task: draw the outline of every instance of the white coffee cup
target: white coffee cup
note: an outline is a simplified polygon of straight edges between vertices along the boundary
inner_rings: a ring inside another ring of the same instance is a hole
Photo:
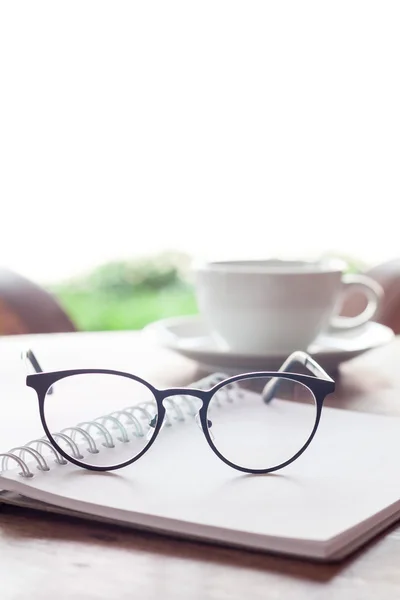
[[[344,274],[346,265],[341,261],[331,260],[314,262],[276,260],[272,261],[233,261],[209,262],[197,267],[195,273],[195,284],[199,309],[219,345],[228,350],[250,353],[287,353],[299,349],[306,350],[320,333],[328,329],[352,329],[364,324],[375,317],[383,291],[379,285],[367,276]],[[346,294],[360,292],[366,295],[367,305],[362,313],[354,317],[337,317]]]

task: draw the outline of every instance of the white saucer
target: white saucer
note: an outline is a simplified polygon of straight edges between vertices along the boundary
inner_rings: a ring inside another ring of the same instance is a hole
[[[144,328],[143,332],[154,341],[189,358],[198,362],[209,370],[214,371],[222,371],[229,374],[265,370],[277,370],[288,356],[280,353],[261,354],[250,354],[227,351],[218,347],[204,321],[198,315],[165,319],[153,323]],[[332,333],[322,335],[308,348],[308,352],[330,373],[336,372],[340,363],[355,357],[367,351],[381,346],[392,340],[394,333],[390,328],[374,322],[370,322],[355,330]]]

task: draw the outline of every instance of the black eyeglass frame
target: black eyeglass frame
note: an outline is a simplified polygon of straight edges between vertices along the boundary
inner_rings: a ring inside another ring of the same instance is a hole
[[[335,387],[334,381],[311,356],[304,352],[297,351],[290,355],[279,371],[251,372],[233,376],[220,382],[208,390],[184,387],[163,389],[158,389],[144,379],[130,373],[105,369],[84,369],[43,372],[37,359],[32,350],[28,350],[24,356],[36,372],[27,376],[26,385],[36,391],[38,397],[40,418],[44,430],[49,440],[58,453],[67,460],[77,466],[94,471],[111,471],[123,468],[135,462],[145,454],[154,443],[163,424],[166,412],[163,402],[167,398],[184,395],[199,398],[202,402],[199,415],[202,430],[211,449],[225,464],[239,471],[252,474],[265,474],[282,469],[296,460],[308,447],[315,435],[320,421],[323,404],[326,397],[334,391]],[[59,445],[53,437],[47,425],[45,414],[45,405],[46,395],[53,393],[52,385],[61,380],[68,377],[86,374],[105,374],[129,378],[145,386],[153,395],[157,404],[157,418],[153,434],[145,448],[131,459],[122,463],[106,467],[86,464],[67,454]],[[257,378],[270,378],[270,382],[265,387],[261,395],[266,404],[272,400],[282,378],[302,384],[312,392],[316,403],[316,416],[313,428],[307,440],[298,452],[289,459],[278,465],[264,469],[251,469],[234,464],[221,454],[213,442],[209,431],[211,422],[207,416],[208,408],[213,397],[221,388],[242,380],[256,379]],[[308,369],[313,375],[301,374],[289,371],[295,364],[299,364]]]

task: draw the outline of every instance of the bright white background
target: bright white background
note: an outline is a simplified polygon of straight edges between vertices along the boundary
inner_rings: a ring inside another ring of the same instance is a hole
[[[400,70],[400,4],[396,1],[233,1],[72,1],[37,1],[0,3],[0,216],[0,262],[42,281],[58,279],[112,257],[130,256],[167,248],[182,249],[198,255],[302,255],[334,250],[374,263],[400,254]]]

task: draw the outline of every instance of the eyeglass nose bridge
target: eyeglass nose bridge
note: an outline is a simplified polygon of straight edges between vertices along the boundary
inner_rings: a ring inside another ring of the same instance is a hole
[[[163,403],[167,397],[180,396],[188,396],[195,397],[199,399],[204,403],[209,393],[207,391],[193,388],[171,388],[169,389],[160,390],[160,398]]]
[[[192,388],[169,388],[171,389],[161,390],[160,393],[160,400],[164,408],[167,409],[166,402],[169,398],[176,396],[185,397],[190,397],[195,398],[201,401],[201,406],[194,409],[192,406],[192,411],[191,415],[195,420],[200,429],[202,430],[201,417],[200,415],[202,411],[206,406],[209,394],[208,391]]]

